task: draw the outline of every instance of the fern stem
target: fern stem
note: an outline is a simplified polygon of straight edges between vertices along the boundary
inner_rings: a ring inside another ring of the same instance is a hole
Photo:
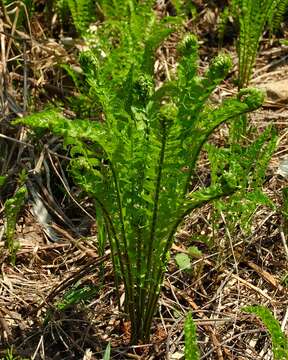
[[[118,259],[121,273],[125,287],[125,289],[130,290],[132,290],[130,285],[130,281],[129,276],[127,278],[126,270],[126,268],[129,275],[129,269],[127,265],[126,258],[122,256],[120,241],[118,238],[116,230],[114,226],[111,218],[107,210],[101,201],[97,198],[95,198],[95,200],[98,204],[100,206],[101,210],[103,213],[105,221],[107,225],[109,238],[111,249],[115,248],[112,239],[115,241],[116,249],[116,251],[118,255]],[[130,295],[128,292],[127,297],[128,297],[127,302],[129,311],[129,315],[131,311],[132,313],[132,317],[134,313],[131,301]],[[112,258],[116,255],[111,251],[112,262],[116,265],[115,258],[114,259]],[[117,279],[115,279],[117,283],[119,283],[118,278],[117,276]],[[119,287],[118,286],[117,291],[118,293],[119,289]],[[111,233],[110,235],[110,231],[111,229]],[[119,293],[117,296],[119,297]],[[125,261],[122,260],[124,259]],[[116,287],[116,282],[115,284]]]
[[[157,175],[155,190],[154,203],[152,219],[151,229],[149,241],[148,245],[147,264],[147,268],[149,272],[149,268],[152,259],[153,245],[155,239],[156,223],[157,225],[158,214],[159,198],[160,194],[161,180],[164,160],[165,154],[166,141],[167,139],[166,127],[164,123],[162,123],[162,134],[161,145]]]
[[[162,283],[164,275],[163,267],[165,266],[167,253],[171,248],[172,244],[174,240],[174,236],[176,232],[178,227],[186,216],[196,209],[211,201],[231,194],[237,190],[236,186],[235,188],[221,189],[212,196],[201,199],[195,200],[194,204],[188,207],[177,219],[171,229],[167,239],[166,244],[163,250],[161,260],[159,261],[159,265],[155,271],[155,280],[149,292],[150,296],[147,306],[147,312],[145,315],[145,319],[144,338],[147,339],[149,335],[150,328],[154,313],[157,302],[159,297],[160,291],[159,285]],[[184,202],[182,206],[185,206]]]
[[[117,253],[118,255],[117,249],[115,249],[115,245],[113,242],[113,236],[112,236],[108,227],[107,225],[107,228],[108,238],[111,250],[111,256],[113,269],[114,277],[114,283],[115,285],[117,302],[118,310],[121,311],[121,307],[119,289],[120,282],[119,281],[119,268],[118,264],[120,264],[120,269],[121,267],[121,263],[118,258]],[[118,263],[117,265],[117,261],[118,259]],[[125,282],[123,278],[124,284]]]
[[[153,279],[153,271],[151,270],[151,266],[153,269],[155,259],[152,260],[153,252],[153,245],[155,238],[156,227],[158,215],[158,206],[160,193],[162,173],[165,155],[165,151],[167,139],[167,132],[166,125],[165,121],[161,121],[160,125],[162,126],[162,131],[161,147],[159,157],[159,163],[158,167],[156,183],[155,192],[153,213],[152,220],[151,229],[148,246],[147,259],[147,273],[146,277],[144,290],[141,295],[142,296],[142,311],[146,311],[143,308],[144,302],[147,308],[147,301],[145,300],[148,295],[148,301],[150,296],[151,290],[150,290],[153,285],[154,284],[150,281]],[[147,323],[145,315],[141,313],[144,317],[143,323],[147,328]],[[141,338],[144,334],[142,328],[142,333]],[[151,286],[149,283],[152,283]]]
[[[135,312],[135,302],[133,294],[134,292],[134,281],[132,271],[132,267],[130,262],[130,258],[128,252],[128,244],[127,240],[126,235],[124,220],[122,203],[121,199],[119,183],[117,175],[115,170],[113,164],[111,164],[111,169],[113,176],[114,182],[116,189],[116,195],[118,204],[119,216],[120,220],[122,237],[124,246],[124,250],[123,253],[126,265],[127,273],[127,286],[125,286],[125,293],[127,297],[127,301],[126,303],[128,307],[129,311],[132,329],[132,337],[137,335],[133,335],[136,331]],[[123,280],[126,276],[126,272],[122,272]],[[119,250],[121,251],[119,254],[120,258],[122,255],[122,249]]]

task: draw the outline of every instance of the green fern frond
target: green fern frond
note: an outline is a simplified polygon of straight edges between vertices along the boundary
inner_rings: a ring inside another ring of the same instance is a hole
[[[280,28],[281,24],[282,20],[283,22],[284,15],[288,8],[288,1],[286,0],[279,0],[274,2],[270,10],[268,18],[268,25],[271,32],[274,33]]]
[[[88,29],[90,23],[96,19],[96,0],[58,0],[56,3],[56,7],[57,11],[60,15],[62,22],[67,22],[67,15],[70,13],[72,17],[74,25],[76,29],[79,34],[84,34]]]
[[[197,344],[197,341],[196,326],[193,320],[192,315],[193,314],[189,313],[186,318],[184,327],[185,343],[185,360],[199,360],[200,358],[200,353],[199,348]]]
[[[12,263],[16,263],[15,262],[16,253],[20,245],[14,241],[14,235],[17,221],[19,213],[23,205],[27,192],[26,186],[22,186],[15,192],[14,196],[7,200],[4,205],[5,227],[5,246],[9,249],[9,253]]]
[[[254,314],[258,316],[264,324],[268,330],[271,336],[272,342],[272,348],[275,360],[286,360],[288,357],[288,339],[283,332],[279,323],[275,318],[268,308],[258,305],[253,306],[248,306],[243,308],[242,311],[252,314]]]
[[[240,225],[240,227],[244,233],[251,233],[251,223],[253,214],[259,205],[267,206],[273,209],[273,204],[266,195],[262,192],[262,185],[265,178],[267,166],[272,154],[276,147],[277,136],[273,128],[267,128],[250,146],[243,148],[239,145],[235,145],[230,148],[218,148],[210,144],[206,146],[211,167],[211,180],[212,184],[217,184],[221,175],[227,167],[231,169],[232,173],[238,173],[238,181],[241,185],[240,189],[228,199],[217,201],[216,208],[221,208],[222,211],[226,210],[225,215],[227,219],[228,226],[233,229]],[[242,169],[246,169],[244,174]]]
[[[218,32],[218,36],[220,44],[221,48],[222,47],[223,39],[224,39],[224,35],[227,29],[227,25],[229,20],[230,14],[230,10],[228,6],[226,7],[225,7],[221,13],[220,12],[217,28]]]
[[[238,65],[239,72],[238,79],[240,88],[247,86],[252,74],[252,70],[256,59],[257,52],[262,35],[264,31],[264,27],[270,17],[277,12],[277,7],[280,0],[233,0],[231,3],[231,12],[236,20],[239,22],[240,33],[239,34],[237,47],[239,64]]]

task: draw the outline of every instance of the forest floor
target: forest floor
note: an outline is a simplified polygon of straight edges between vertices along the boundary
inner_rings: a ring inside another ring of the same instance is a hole
[[[8,184],[0,196],[1,262],[0,293],[0,356],[5,357],[8,349],[13,349],[14,359],[102,359],[107,343],[111,342],[112,352],[111,359],[184,359],[183,325],[188,312],[192,310],[197,329],[198,341],[201,351],[201,359],[267,360],[273,358],[270,336],[257,317],[240,311],[242,307],[255,304],[268,306],[288,336],[288,263],[287,234],[283,232],[282,190],[288,183],[288,172],[282,162],[288,158],[288,46],[281,45],[277,36],[272,40],[267,37],[262,41],[251,84],[267,90],[267,98],[262,108],[250,116],[250,127],[260,132],[272,124],[278,131],[278,145],[269,165],[263,190],[275,204],[274,209],[260,205],[255,212],[250,233],[229,229],[224,213],[216,221],[212,205],[207,205],[188,217],[176,237],[164,282],[149,344],[129,346],[129,325],[118,310],[114,289],[112,266],[108,255],[100,259],[97,250],[97,236],[92,201],[87,197],[78,198],[79,190],[72,182],[66,170],[70,154],[61,148],[60,140],[47,134],[36,145],[31,140],[26,128],[11,126],[11,120],[42,108],[47,103],[73,94],[72,86],[59,63],[77,66],[76,53],[82,45],[81,40],[72,38],[70,46],[64,45],[59,36],[60,26],[53,17],[48,21],[41,12],[41,0],[25,31],[11,28],[4,17],[0,22],[2,57],[0,72],[5,91],[1,90],[2,103],[0,127],[1,175],[8,175]],[[4,203],[15,191],[19,173],[24,169],[30,173],[27,182],[29,194],[17,223],[15,237],[19,244],[15,265],[9,263],[9,255],[3,246]],[[211,59],[219,50],[216,27],[219,10],[216,6],[203,6],[199,0],[198,21],[188,23],[187,28],[197,33],[200,42],[200,68],[205,69]],[[233,81],[237,67],[233,33],[224,38],[223,49],[232,55],[235,65],[233,72],[214,95],[218,100],[237,91]],[[158,50],[157,71],[159,75],[175,65],[173,39]],[[175,260],[175,254],[186,253],[190,244],[199,245],[203,254],[192,261],[192,270],[180,270]],[[69,296],[78,288],[93,289],[93,299],[69,306]],[[198,165],[199,183],[207,176],[207,160],[204,154]],[[211,141],[221,142],[227,130],[224,126]],[[288,35],[288,22],[282,28],[281,39]],[[207,247],[201,238],[209,239],[212,246]]]

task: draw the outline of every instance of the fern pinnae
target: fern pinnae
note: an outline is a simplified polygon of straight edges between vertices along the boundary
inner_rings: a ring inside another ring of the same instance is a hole
[[[159,286],[162,282],[164,277],[163,264],[166,264],[167,260],[167,254],[173,243],[175,234],[177,229],[182,222],[185,216],[189,215],[194,209],[199,208],[205,204],[211,201],[231,194],[239,187],[230,185],[223,188],[219,186],[201,190],[198,193],[194,194],[194,199],[186,202],[186,209],[181,213],[176,221],[174,221],[173,225],[167,238],[166,245],[162,252],[161,262],[160,260],[159,265],[155,270],[154,280],[150,287],[148,300],[147,303],[147,311],[145,315],[146,324],[150,323],[150,322],[153,317],[153,312],[158,299],[159,294],[160,290]],[[144,334],[147,334],[149,328],[145,327]]]
[[[109,237],[112,250],[114,248],[113,243],[114,240],[117,248],[117,256],[121,270],[121,272],[124,276],[123,275],[123,280],[124,284],[128,287],[126,295],[127,295],[126,303],[129,310],[129,315],[131,312],[131,324],[133,319],[135,325],[134,312],[135,306],[133,298],[132,288],[133,284],[133,279],[131,275],[131,267],[129,257],[127,251],[127,246],[124,250],[124,258],[122,252],[122,248],[119,241],[117,233],[114,227],[113,222],[110,217],[107,211],[103,205],[99,200],[95,199],[100,206],[105,216],[108,226],[112,232],[113,237]],[[116,277],[116,278],[118,282],[118,278]]]
[[[199,348],[197,344],[197,339],[196,326],[194,322],[193,323],[193,318],[191,312],[187,315],[184,326],[185,346],[185,360],[199,360],[200,358],[200,353]]]
[[[268,24],[271,32],[273,33],[279,29],[282,21],[283,21],[284,15],[288,7],[288,0],[277,0],[279,1],[274,1],[274,2],[270,9],[268,17]]]
[[[238,73],[239,89],[240,89],[248,85],[256,58],[259,43],[266,23],[271,18],[271,14],[277,13],[277,4],[279,0],[267,0],[263,1],[257,0],[244,0],[240,1],[234,0],[231,4],[232,15],[239,21],[240,29],[239,38],[237,46],[238,56],[239,62],[238,67],[239,75]]]

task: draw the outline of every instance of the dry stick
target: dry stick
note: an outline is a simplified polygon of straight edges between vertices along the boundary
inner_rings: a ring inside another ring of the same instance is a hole
[[[27,44],[25,39],[23,39],[23,57],[24,61],[23,74],[23,112],[25,114],[27,110],[28,98],[28,85],[27,81],[28,77],[27,60]]]
[[[284,249],[286,258],[288,262],[288,248],[287,241],[285,236],[284,231],[282,227],[280,227],[280,234]]]
[[[267,65],[259,69],[254,72],[254,76],[262,72],[266,71],[266,72],[273,67],[279,64],[284,62],[288,59],[288,55],[286,55],[278,59],[271,62]],[[255,82],[261,77],[261,74],[259,77],[255,77],[250,81]]]
[[[27,78],[27,83],[29,83],[29,87],[32,87],[31,86],[36,89],[42,89],[42,88],[49,93],[59,96],[63,101],[66,97],[77,96],[77,95],[78,94],[71,90],[67,89],[62,89],[56,86],[49,84],[48,84],[46,80],[41,82],[41,84],[38,84],[36,80],[30,77]],[[11,78],[20,81],[24,82],[24,78],[23,75],[15,73],[16,72],[11,72],[10,74]],[[61,157],[61,154],[57,156]]]
[[[11,337],[12,334],[10,329],[7,323],[5,317],[5,313],[6,315],[8,311],[5,308],[1,307],[0,312],[0,327],[2,327],[3,333],[3,338],[7,340]]]
[[[18,9],[22,6],[24,10],[26,18],[28,29],[31,39],[32,37],[32,33],[29,18],[29,16],[26,5],[25,4],[23,1],[14,1],[9,4],[8,3],[6,7],[7,9],[11,6],[14,6],[15,4],[15,8],[12,8],[14,9],[8,11],[7,14],[13,14]],[[17,32],[21,33],[18,31],[17,31]],[[27,38],[27,35],[26,36]]]
[[[6,55],[5,48],[6,50],[5,43],[5,36],[3,32],[4,28],[3,20],[0,17],[0,41],[1,53],[0,74],[0,91],[2,112],[2,116],[4,116],[7,103],[6,100],[6,73],[7,69],[6,64]]]
[[[230,276],[237,280],[244,285],[249,288],[255,291],[265,298],[268,299],[273,305],[275,302],[275,300],[273,299],[263,291],[254,285],[248,282],[242,278],[234,274],[227,270],[223,270],[223,271],[225,274]],[[212,266],[214,266],[213,262],[209,260],[205,259],[204,262],[209,265]]]
[[[166,360],[170,360],[170,344],[173,333],[173,332],[177,326],[178,327],[181,322],[183,322],[184,318],[185,317],[182,317],[175,321],[175,322],[171,327],[168,333],[167,339],[166,342]],[[183,331],[182,332],[183,334]]]
[[[0,11],[2,11],[3,15],[4,18],[9,25],[11,25],[11,21],[9,16],[8,15],[4,1],[5,0],[0,0]]]
[[[258,330],[260,329],[252,329],[250,330],[244,331],[229,338],[223,341],[219,344],[219,346],[223,346],[225,344],[242,335],[257,333],[261,332]],[[200,358],[201,360],[206,358],[216,350],[215,347],[213,348],[207,352]]]
[[[41,344],[43,347],[43,342],[44,340],[43,333],[40,337],[40,339],[34,352],[33,357],[32,355],[31,360],[35,360],[36,357],[40,349]]]
[[[63,185],[68,195],[77,206],[92,220],[95,221],[95,219],[90,213],[86,211],[83,207],[74,197],[71,193],[65,182],[57,169],[54,163],[49,150],[48,149],[47,153],[51,164],[53,168],[53,169]]]
[[[14,34],[16,30],[18,20],[19,16],[19,10],[18,6],[15,10],[15,17],[12,25],[11,34],[12,36],[9,36],[9,38],[7,46],[6,57],[6,61],[8,61],[10,52]]]
[[[281,324],[281,330],[284,332],[286,325],[286,324],[288,320],[288,308],[287,306],[286,311],[284,317]]]
[[[239,277],[238,261],[237,261],[235,253],[232,239],[230,231],[228,226],[224,215],[222,211],[220,213],[225,226],[225,230],[227,234],[229,240],[229,244],[231,249],[231,251],[234,261],[236,273],[237,276]],[[237,282],[237,291],[238,289],[237,298],[237,307],[239,306],[240,298],[240,283],[238,279]]]
[[[34,148],[34,145],[32,145],[23,141],[19,140],[16,139],[5,135],[1,133],[0,134],[0,138],[4,138],[4,139],[12,141],[28,147]]]

